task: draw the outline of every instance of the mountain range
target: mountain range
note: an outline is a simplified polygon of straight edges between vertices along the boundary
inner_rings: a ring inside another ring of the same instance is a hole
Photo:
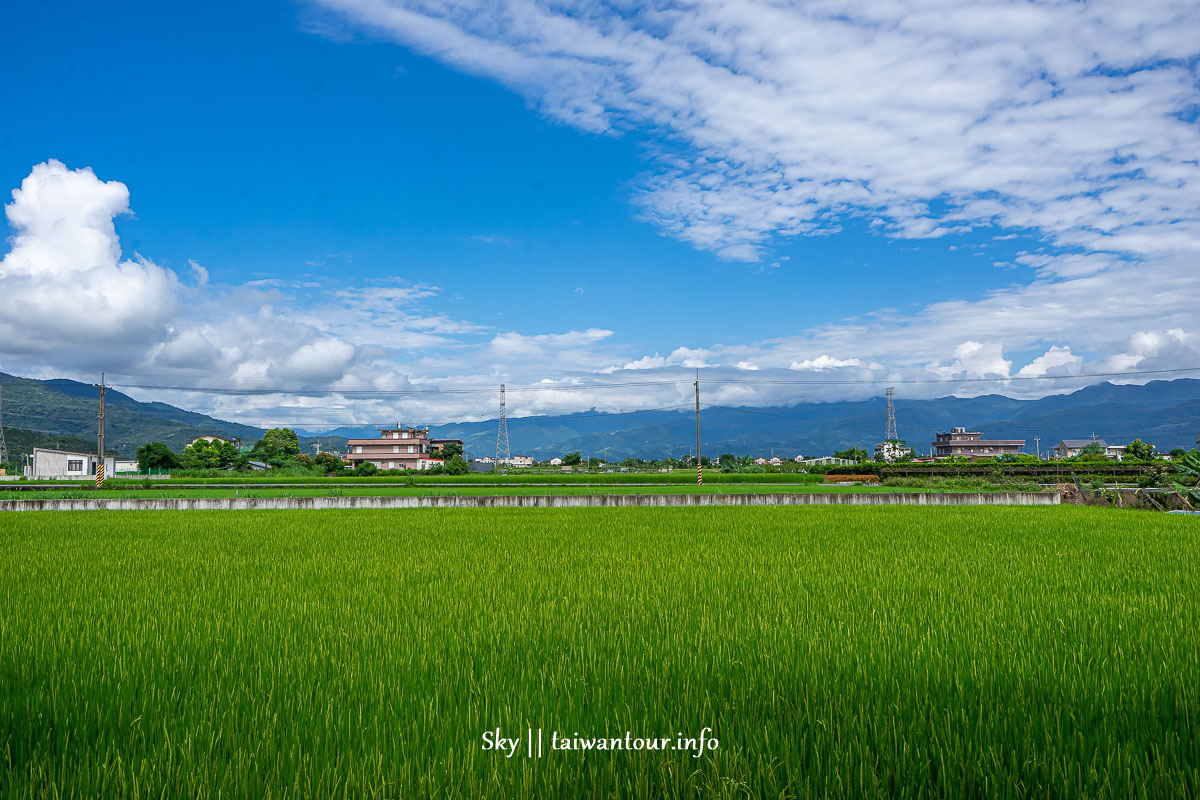
[[[1061,439],[1098,437],[1119,445],[1139,437],[1163,450],[1194,446],[1200,430],[1200,379],[1180,379],[1136,385],[1098,384],[1067,394],[1023,401],[994,394],[970,398],[945,397],[926,400],[895,400],[899,435],[920,453],[928,453],[935,433],[958,425],[983,432],[985,438],[1026,439],[1028,452],[1045,451]],[[884,437],[885,402],[882,397],[869,400],[758,408],[702,407],[703,452],[713,456],[724,452],[784,457],[825,455],[855,445],[869,450]],[[592,411],[564,416],[509,418],[510,452],[544,459],[574,451],[607,458],[681,456],[695,450],[695,418],[693,412],[657,411],[611,414]],[[12,462],[34,446],[95,447],[98,391],[92,385],[70,380],[34,380],[0,373],[4,423]],[[216,434],[252,443],[264,433],[261,428],[229,422],[159,402],[141,402],[110,388],[106,395],[106,448],[129,457],[146,441],[161,441],[178,451],[197,435]],[[463,439],[469,456],[495,455],[497,422],[493,421],[431,425],[432,436]],[[346,437],[377,437],[378,427],[366,425],[322,431],[297,429],[306,452],[319,442],[322,450],[344,449]]]
[[[1097,384],[1071,393],[1024,401],[994,394],[970,398],[945,397],[927,400],[895,401],[899,435],[920,453],[929,453],[935,433],[958,425],[983,432],[985,438],[1027,440],[1027,452],[1045,451],[1065,438],[1090,438],[1093,434],[1114,444],[1125,444],[1137,437],[1155,444],[1161,450],[1194,446],[1200,430],[1200,379],[1182,379],[1135,385]],[[702,442],[705,454],[824,455],[853,446],[870,449],[885,436],[886,403],[882,397],[868,400],[760,408],[704,407],[701,414]],[[695,451],[695,412],[653,411],[609,415],[593,411],[559,417],[509,418],[508,425],[512,454],[531,455],[541,459],[572,452],[613,457],[676,457]],[[494,455],[498,420],[430,426],[433,436],[463,439],[469,455]],[[356,426],[319,432],[331,437],[378,437],[374,426]]]

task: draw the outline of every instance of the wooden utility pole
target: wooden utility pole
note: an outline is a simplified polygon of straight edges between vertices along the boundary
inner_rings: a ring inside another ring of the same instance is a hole
[[[703,482],[703,477],[701,457],[701,443],[700,410],[699,378],[697,368],[696,373],[695,389],[696,419],[697,455],[696,463],[697,471],[697,483],[702,486]]]
[[[101,382],[98,386],[99,394],[98,419],[98,461],[96,473],[96,488],[102,488],[105,478],[105,396],[106,388],[103,371],[102,373]]]

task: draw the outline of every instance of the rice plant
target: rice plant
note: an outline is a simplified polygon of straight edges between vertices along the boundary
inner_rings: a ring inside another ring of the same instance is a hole
[[[0,797],[767,797],[884,796],[1195,797],[1200,791],[1200,532],[1194,519],[1091,508],[773,508],[271,512],[125,512],[6,514],[0,525]],[[550,741],[625,737],[691,742],[692,748],[551,750]],[[544,731],[542,754],[530,756],[526,731]],[[484,749],[498,727],[514,750]],[[696,738],[718,741],[696,757]]]

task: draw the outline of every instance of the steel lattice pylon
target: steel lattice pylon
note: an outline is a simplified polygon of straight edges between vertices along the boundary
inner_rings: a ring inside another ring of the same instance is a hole
[[[4,435],[2,413],[3,409],[2,402],[2,387],[0,387],[0,463],[8,463],[8,454]]]
[[[896,423],[894,401],[894,387],[889,387],[886,389],[887,411],[885,441],[894,441],[899,439]]]
[[[500,385],[500,408],[498,426],[496,452],[496,460],[497,464],[505,463],[511,460],[506,414],[505,385]]]

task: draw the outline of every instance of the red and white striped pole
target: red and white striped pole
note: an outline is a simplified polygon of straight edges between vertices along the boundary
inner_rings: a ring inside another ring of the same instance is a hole
[[[698,486],[703,486],[703,472],[701,456],[701,440],[700,417],[700,400],[699,391],[698,368],[696,371],[695,391],[696,405],[696,424],[697,444],[696,453],[697,459],[696,463],[697,473],[697,482]]]

